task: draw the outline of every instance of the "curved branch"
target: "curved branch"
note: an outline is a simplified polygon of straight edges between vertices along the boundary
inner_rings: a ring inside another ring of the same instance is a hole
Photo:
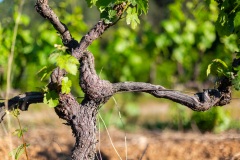
[[[79,47],[72,51],[72,55],[78,59],[80,59],[82,55],[83,51],[85,51],[90,44],[95,40],[101,36],[111,25],[112,24],[107,24],[103,21],[99,21],[86,35],[84,35],[80,41]]]
[[[57,16],[49,6],[48,4],[48,0],[37,0],[36,5],[35,3],[35,8],[38,13],[44,18],[48,19],[55,29],[60,33],[62,40],[62,42],[70,51],[78,46],[78,42],[71,36],[70,32],[65,24],[61,22]]]
[[[225,81],[225,83],[221,83],[225,85],[226,86],[220,85],[218,89],[212,89],[204,90],[203,92],[197,93],[191,96],[191,95],[184,94],[178,91],[165,89],[165,88],[159,85],[154,85],[149,83],[135,82],[128,82],[114,83],[113,86],[114,93],[123,92],[123,91],[134,92],[145,92],[150,94],[158,98],[163,98],[168,99],[186,106],[196,111],[204,111],[209,109],[214,106],[222,106],[227,104],[230,103],[231,97],[230,83],[227,83],[228,80],[229,79],[225,78],[221,81]]]
[[[83,54],[83,55],[80,60],[80,78],[79,76],[80,81],[80,85],[83,91],[86,95],[87,97],[91,99],[96,99],[94,100],[99,101],[106,102],[107,99],[113,95],[113,90],[112,85],[113,84],[108,81],[100,79],[100,78],[96,73],[94,65],[94,57],[91,52],[87,51],[86,50]]]

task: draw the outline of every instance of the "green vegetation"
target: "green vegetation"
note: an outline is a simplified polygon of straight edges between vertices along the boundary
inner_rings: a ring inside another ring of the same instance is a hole
[[[19,118],[20,113],[18,108],[14,110],[10,113],[16,118],[18,123],[19,129],[16,129],[13,134],[17,136],[19,138],[21,138],[22,144],[19,145],[19,146],[9,153],[13,158],[14,160],[18,160],[24,152],[27,160],[29,159],[27,149],[28,146],[30,146],[30,144],[27,144],[24,138],[24,133],[27,132],[27,128],[22,128]]]
[[[192,1],[182,0],[177,0],[170,2],[166,0],[162,2],[156,1],[151,1],[149,7],[146,0],[130,0],[122,7],[126,8],[126,17],[121,17],[119,22],[116,28],[112,28],[103,35],[101,39],[94,42],[89,48],[94,54],[96,62],[96,68],[101,78],[107,79],[112,82],[127,81],[138,81],[149,82],[162,85],[174,89],[180,86],[189,87],[189,82],[192,82],[192,89],[203,89],[203,86],[213,87],[215,86],[208,86],[222,76],[231,76],[235,73],[230,73],[228,67],[232,61],[233,57],[239,56],[239,52],[240,8],[240,2],[233,0],[229,1],[223,0],[216,1],[210,0],[196,0]],[[11,82],[13,89],[19,89],[23,92],[34,90],[38,90],[39,86],[45,87],[48,81],[49,74],[55,65],[65,69],[72,74],[62,80],[62,93],[69,93],[71,88],[77,96],[81,96],[82,92],[78,86],[78,75],[76,75],[78,62],[72,57],[65,54],[65,48],[61,47],[61,42],[55,31],[49,23],[42,20],[35,12],[33,8],[34,0],[24,3],[24,11],[20,21],[15,48],[12,76]],[[112,1],[91,0],[87,0],[87,5],[85,2],[71,1],[61,1],[56,2],[50,1],[52,8],[58,8],[54,11],[59,13],[61,21],[68,25],[69,29],[75,38],[79,38],[86,33],[96,19],[101,18],[107,23],[113,23],[119,20],[116,11],[112,9],[113,5]],[[0,51],[1,55],[0,62],[0,90],[4,91],[6,87],[7,75],[5,71],[7,70],[7,60],[10,53],[14,26],[18,12],[20,0],[10,1],[5,0],[0,3],[1,16],[0,31]],[[171,124],[179,124],[181,120],[183,126],[190,127],[190,123],[194,120],[199,129],[214,131],[221,131],[228,128],[228,119],[232,117],[225,114],[221,108],[214,108],[210,112],[202,113],[195,113],[190,117],[184,115],[185,111],[181,111],[181,118],[173,116]],[[120,106],[123,117],[124,124],[134,123],[139,113],[139,109],[132,102],[136,95],[130,98]],[[44,101],[51,106],[56,106],[58,96],[53,92],[47,92]],[[93,7],[93,12],[100,12],[100,17],[91,17],[89,13],[86,13],[86,5]],[[112,110],[113,104],[111,107],[107,107],[106,112],[102,115],[105,119],[109,119]],[[233,81],[235,89],[239,90],[240,82],[240,77],[236,77]],[[121,101],[126,99],[127,96],[121,96]],[[155,18],[156,11],[160,19]],[[119,3],[124,0],[113,1]],[[240,72],[239,68],[236,68],[236,72]]]

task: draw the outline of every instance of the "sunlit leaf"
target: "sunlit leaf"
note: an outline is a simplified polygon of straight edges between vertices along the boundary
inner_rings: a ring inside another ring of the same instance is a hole
[[[95,5],[97,4],[95,3],[99,0],[86,0],[87,3],[89,7],[91,7]]]
[[[228,68],[227,64],[223,61],[219,59],[214,59],[216,60],[213,60],[211,64],[208,65],[207,72],[207,76],[209,76],[209,74],[215,75],[217,76],[221,76],[225,75],[226,76],[228,72],[229,69]]]
[[[48,104],[48,106],[52,108],[57,106],[59,102],[59,100],[58,102],[59,97],[57,93],[53,91],[50,91],[44,94],[44,101],[42,101],[46,104]]]
[[[24,152],[24,147],[27,147],[31,145],[29,144],[22,144],[20,145],[15,149],[10,152],[9,155],[13,157],[15,159],[13,160],[18,160]]]
[[[74,57],[70,55],[61,55],[57,57],[57,64],[60,68],[65,70],[69,73],[73,75],[76,75],[77,74],[79,61]]]
[[[71,79],[70,81],[68,77],[64,77],[62,80],[61,85],[62,85],[61,90],[62,93],[66,93],[66,94],[70,93],[72,84]]]
[[[27,128],[22,128],[24,129],[16,129],[13,133],[13,135],[17,135],[19,138],[22,137],[25,132],[27,132]]]
[[[128,25],[131,24],[131,28],[134,29],[136,28],[137,24],[140,24],[140,20],[138,19],[138,15],[136,9],[137,8],[128,8],[127,11],[126,21]]]

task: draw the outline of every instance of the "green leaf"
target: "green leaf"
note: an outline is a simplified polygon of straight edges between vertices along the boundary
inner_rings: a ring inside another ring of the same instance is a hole
[[[61,92],[66,94],[70,93],[72,84],[71,79],[70,81],[68,77],[64,77],[61,82],[61,86],[62,84],[61,88]]]
[[[137,8],[128,8],[127,11],[126,21],[128,25],[131,24],[131,28],[134,29],[136,28],[137,24],[140,24],[140,19],[139,21],[138,15],[136,9]]]
[[[142,11],[145,13],[143,14],[147,14],[149,6],[148,5],[148,0],[136,0],[137,6],[138,6],[138,10],[139,10],[141,15]]]
[[[52,71],[55,67],[54,65],[48,65],[50,66],[45,66],[38,71],[37,74],[42,78],[39,80],[43,81],[47,76],[48,78],[48,75],[50,75]]]
[[[226,75],[224,76],[228,75],[229,70],[228,67],[225,62],[219,59],[214,59],[211,64],[208,65],[207,72],[207,76],[209,76],[209,74],[215,75],[217,76],[221,76]]]
[[[10,154],[10,156],[14,157],[15,160],[18,160],[20,158],[24,151],[24,146],[25,144],[23,144],[19,145],[16,149],[12,150],[9,154]],[[26,145],[26,147],[30,146],[30,144],[26,144]]]
[[[22,130],[20,129],[16,129],[13,133],[13,135],[17,135],[19,138],[23,136],[22,135],[26,132],[27,132],[27,128],[23,128]]]
[[[48,104],[48,106],[52,108],[57,106],[59,103],[58,98],[59,100],[59,98],[58,94],[54,91],[51,91],[44,94],[44,101],[42,101],[46,104]]]
[[[62,69],[64,69],[69,73],[73,75],[76,75],[77,74],[79,61],[74,57],[70,55],[61,55],[57,57],[57,65]]]
[[[228,17],[230,16],[224,12],[220,12],[220,13],[216,22],[216,29],[218,33],[220,36],[224,36],[224,35],[228,36],[233,32],[234,28],[232,17]]]
[[[97,4],[95,3],[99,0],[86,0],[86,1],[88,5],[88,7],[92,7],[93,6]]]
[[[10,112],[14,117],[18,117],[20,114],[19,109],[15,109]]]
[[[109,10],[108,12],[108,16],[110,20],[111,19],[113,18],[117,15],[117,11],[113,10]]]
[[[237,12],[234,19],[234,32],[238,34],[239,37],[240,35],[240,12]]]
[[[117,1],[118,0],[96,0],[97,2],[95,4],[99,10],[101,12],[105,11],[107,7],[108,8],[112,8]]]

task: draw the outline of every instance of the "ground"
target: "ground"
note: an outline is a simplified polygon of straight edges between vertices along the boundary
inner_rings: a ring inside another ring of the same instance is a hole
[[[161,131],[159,130],[152,131],[140,129],[133,131],[123,131],[109,126],[108,130],[110,135],[109,137],[106,130],[101,131],[97,136],[99,140],[98,147],[98,153],[100,148],[99,159],[112,160],[126,159],[126,154],[128,160],[177,160],[235,160],[240,159],[240,134],[236,131],[228,131],[224,133],[217,134],[209,133],[202,134],[202,133],[190,131],[188,132],[179,132],[168,130]],[[64,121],[60,120],[55,114],[53,109],[46,109],[44,112],[36,109],[32,110],[31,109],[27,112],[21,112],[19,118],[23,126],[27,126],[28,130],[24,136],[26,142],[30,144],[28,148],[28,152],[30,159],[37,160],[68,160],[71,153],[71,149],[74,144],[74,139],[68,126],[63,125]],[[21,140],[15,136],[9,136],[6,130],[8,122],[6,116],[6,120],[1,124],[0,135],[0,159],[6,160],[10,159],[9,154],[11,143],[15,149],[15,147],[21,144]],[[13,132],[16,128],[16,119],[11,118],[12,123],[11,127]],[[20,159],[26,159],[23,155]],[[113,145],[111,144],[110,137],[113,142]],[[126,144],[125,141],[125,134],[126,136]],[[115,146],[116,152],[114,149]]]

